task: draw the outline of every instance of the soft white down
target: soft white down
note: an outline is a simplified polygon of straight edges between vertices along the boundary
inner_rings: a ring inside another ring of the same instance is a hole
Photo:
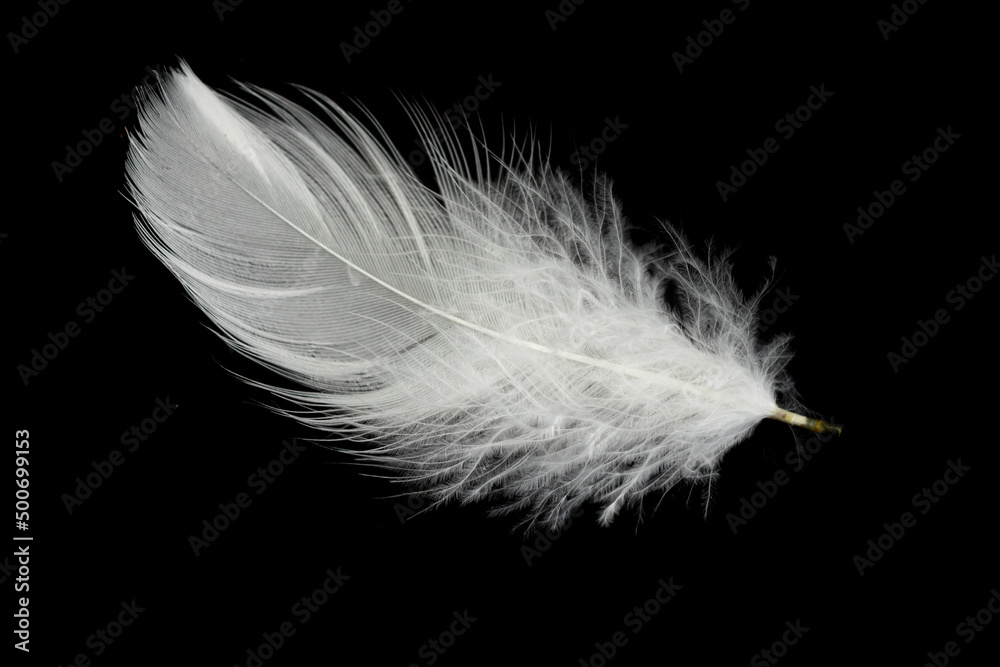
[[[775,399],[788,389],[786,339],[757,342],[757,297],[745,298],[734,283],[724,257],[697,258],[678,231],[664,224],[667,246],[635,247],[620,205],[601,176],[583,190],[544,161],[516,150],[512,159],[478,150],[461,152],[459,139],[440,119],[409,109],[434,165],[437,189],[427,189],[370,118],[371,132],[331,100],[313,91],[302,91],[321,117],[274,93],[244,85],[253,105],[214,93],[182,62],[141,103],[140,132],[133,137],[127,162],[128,192],[137,208],[140,234],[234,347],[307,388],[273,389],[296,404],[287,414],[354,443],[356,455],[396,471],[437,502],[491,500],[495,512],[519,510],[527,520],[558,528],[581,503],[598,503],[603,524],[649,493],[714,474],[723,454],[779,409]]]

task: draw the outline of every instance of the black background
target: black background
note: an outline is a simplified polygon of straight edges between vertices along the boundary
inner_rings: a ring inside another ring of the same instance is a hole
[[[13,143],[0,251],[7,293],[5,348],[10,400],[4,400],[4,429],[31,431],[31,656],[15,651],[19,663],[70,664],[82,653],[95,665],[165,663],[240,665],[285,621],[296,630],[265,664],[432,665],[426,646],[464,612],[477,620],[433,664],[604,665],[597,645],[626,637],[606,664],[767,664],[758,653],[781,640],[787,621],[810,628],[778,664],[924,664],[951,640],[961,649],[953,665],[992,664],[1000,641],[1000,617],[966,642],[957,625],[985,607],[999,581],[992,460],[996,444],[995,319],[1000,283],[989,281],[960,309],[947,297],[996,253],[993,134],[995,71],[983,67],[992,18],[942,2],[926,3],[886,40],[877,23],[894,12],[889,2],[844,9],[833,3],[702,2],[652,10],[642,3],[587,1],[554,25],[557,0],[533,5],[409,2],[348,62],[340,46],[388,3],[243,2],[233,7],[208,1],[190,4],[68,3],[33,32],[38,3],[15,1],[3,25],[7,34],[7,141]],[[232,91],[231,77],[292,95],[291,82],[366,103],[405,151],[415,136],[391,92],[423,97],[442,110],[474,94],[481,76],[501,83],[477,108],[491,142],[534,126],[556,165],[578,171],[573,152],[599,138],[609,119],[624,129],[598,155],[634,223],[654,229],[658,217],[681,225],[692,239],[734,247],[738,281],[752,291],[777,257],[777,291],[793,302],[768,331],[795,333],[792,373],[807,406],[847,426],[843,438],[822,443],[770,421],[726,456],[706,514],[702,488],[679,490],[622,513],[611,528],[599,528],[592,506],[559,536],[523,535],[513,518],[487,519],[485,506],[450,507],[412,517],[395,484],[369,477],[345,458],[307,443],[311,433],[259,406],[273,399],[235,379],[229,371],[273,379],[225,347],[179,285],[138,241],[123,190],[123,162],[135,114],[122,102],[152,67],[173,65],[183,56],[206,83]],[[716,184],[771,136],[780,149],[724,202]],[[854,242],[843,229],[897,178],[906,192]],[[253,502],[197,556],[188,541],[243,491]],[[307,449],[259,495],[247,481],[294,437]],[[736,18],[680,73],[672,57],[728,7]],[[917,522],[860,576],[855,559],[908,510]],[[304,625],[292,607],[338,569],[350,578]],[[20,368],[71,320],[81,332],[25,384]],[[901,169],[949,126],[959,137],[915,183]],[[125,461],[70,513],[64,498],[116,449]],[[775,122],[807,101],[812,85],[833,93],[790,138],[776,132]],[[923,515],[912,500],[958,460],[970,469]],[[123,269],[135,278],[88,323],[76,309]],[[901,367],[888,360],[940,308],[951,318]],[[122,446],[123,434],[153,415],[157,398],[178,407],[134,452]],[[145,611],[98,655],[92,636],[132,600]],[[670,579],[683,588],[637,629],[626,616]],[[53,169],[106,117],[114,128],[68,173]],[[781,470],[789,479],[743,524],[733,518]],[[11,610],[15,575],[8,559],[0,576]]]

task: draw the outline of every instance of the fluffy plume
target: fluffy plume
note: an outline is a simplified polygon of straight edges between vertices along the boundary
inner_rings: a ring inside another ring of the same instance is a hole
[[[354,440],[356,455],[396,471],[436,501],[492,500],[495,511],[521,510],[528,519],[556,528],[583,502],[600,503],[602,524],[648,493],[714,474],[723,454],[769,416],[822,431],[837,428],[786,412],[775,401],[787,388],[785,338],[761,345],[756,336],[756,298],[743,298],[723,257],[698,258],[678,232],[666,225],[666,247],[638,247],[630,241],[623,213],[606,180],[598,177],[586,194],[543,160],[516,151],[514,160],[476,149],[466,161],[457,138],[432,116],[410,109],[434,166],[437,190],[424,187],[372,118],[369,130],[327,97],[303,89],[316,114],[270,91],[243,85],[248,102],[221,96],[200,82],[183,62],[141,104],[139,134],[133,138],[127,162],[128,191],[137,209],[141,239],[172,271],[233,347],[306,388],[272,389],[299,406],[288,414],[338,437]]]

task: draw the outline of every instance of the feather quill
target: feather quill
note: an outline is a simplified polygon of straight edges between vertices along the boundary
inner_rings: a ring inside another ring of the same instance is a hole
[[[746,299],[732,280],[725,257],[700,259],[677,231],[666,225],[669,247],[636,247],[628,237],[627,223],[606,179],[598,177],[586,195],[546,162],[520,152],[491,174],[490,154],[468,166],[455,135],[433,116],[410,109],[434,166],[437,192],[423,186],[371,117],[372,131],[320,93],[302,89],[322,117],[268,90],[242,85],[253,104],[211,91],[183,62],[143,99],[125,170],[142,240],[175,275],[233,347],[306,388],[270,388],[300,407],[285,412],[317,428],[363,444],[357,456],[395,471],[437,502],[491,499],[496,512],[517,510],[548,527],[559,527],[582,502],[600,503],[602,525],[648,493],[713,475],[723,454],[768,417],[820,431],[840,428],[781,409],[776,402],[791,386],[786,373],[787,339],[757,342],[757,297]]]

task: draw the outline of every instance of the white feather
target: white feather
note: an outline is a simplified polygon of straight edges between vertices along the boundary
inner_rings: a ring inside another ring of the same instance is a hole
[[[783,414],[775,399],[790,386],[784,374],[786,339],[762,345],[756,341],[756,299],[745,299],[732,281],[724,257],[701,261],[675,231],[666,226],[672,248],[636,247],[628,240],[625,219],[605,180],[598,178],[587,196],[546,164],[523,156],[492,179],[477,151],[474,170],[467,167],[454,136],[418,110],[412,114],[435,166],[438,192],[425,188],[396,151],[326,97],[304,90],[334,129],[300,106],[266,90],[245,86],[260,108],[213,93],[182,62],[141,105],[140,130],[129,151],[127,174],[143,240],[178,278],[234,347],[310,389],[277,391],[309,409],[288,413],[314,426],[366,444],[358,455],[397,470],[437,501],[497,499],[496,511],[524,509],[528,517],[555,528],[586,500],[602,504],[602,524],[648,492],[712,474],[725,451],[748,436],[761,419]],[[675,300],[671,309],[663,298],[669,285]]]

